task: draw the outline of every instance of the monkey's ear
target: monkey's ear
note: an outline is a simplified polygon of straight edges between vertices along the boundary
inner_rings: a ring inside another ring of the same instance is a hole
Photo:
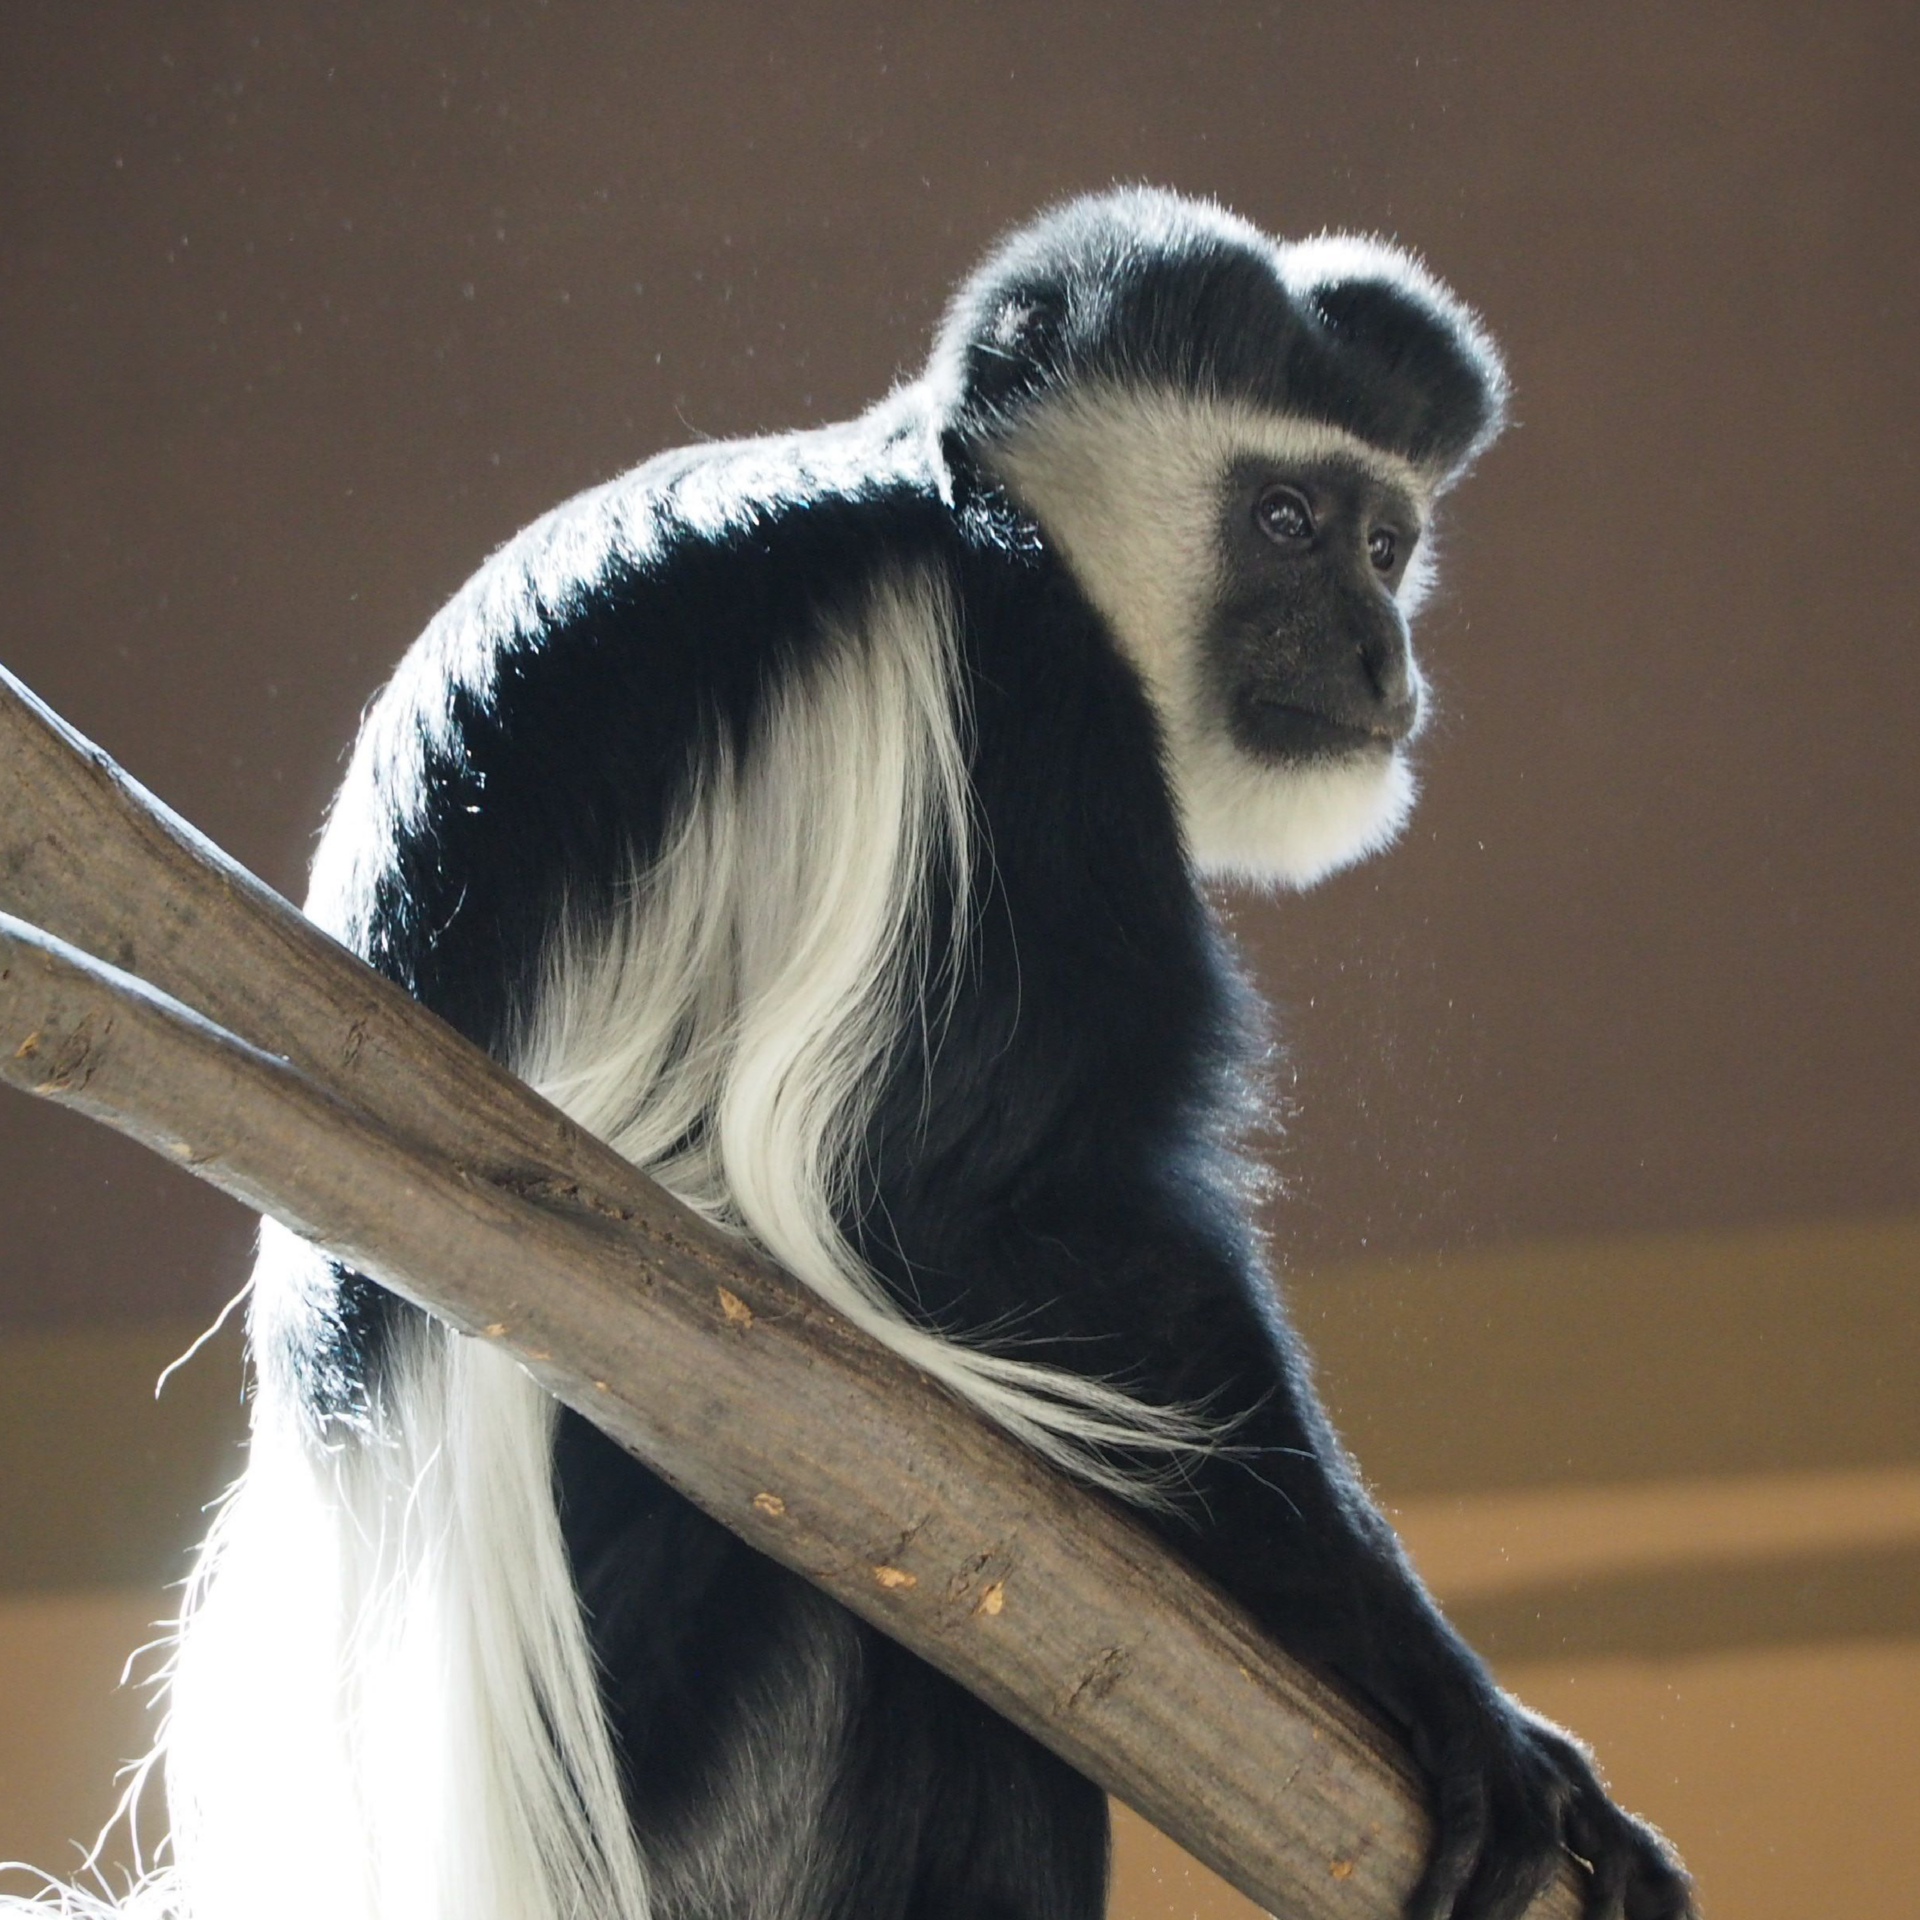
[[[1059,338],[1065,305],[1057,288],[1034,287],[1011,288],[1000,298],[991,317],[990,336],[994,345],[1003,351],[1035,358],[1046,355]]]
[[[959,342],[961,387],[967,412],[978,418],[1000,417],[1043,389],[1061,373],[1068,314],[1068,295],[1062,286],[1035,280],[996,287],[980,306]]]
[[[1385,243],[1348,236],[1326,236],[1287,249],[1286,272],[1291,289],[1344,383],[1351,383],[1370,421],[1370,436],[1398,446],[1451,481],[1496,437],[1506,418],[1509,383],[1500,356],[1475,314],[1410,255]]]

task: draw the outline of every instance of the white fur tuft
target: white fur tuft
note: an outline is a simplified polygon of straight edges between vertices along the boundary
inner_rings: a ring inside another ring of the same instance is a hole
[[[1299,767],[1268,767],[1236,752],[1228,741],[1213,739],[1188,749],[1182,769],[1182,797],[1189,838],[1197,862],[1213,875],[1256,885],[1279,883],[1302,889],[1390,844],[1403,828],[1416,798],[1415,775],[1402,754],[1369,756]]]

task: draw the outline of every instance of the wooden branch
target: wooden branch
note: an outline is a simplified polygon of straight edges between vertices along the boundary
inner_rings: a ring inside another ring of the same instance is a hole
[[[344,950],[142,791],[0,669],[0,908],[0,978],[0,1077],[113,1125],[291,1227],[472,1336],[500,1341],[541,1381],[741,1537],[808,1578],[997,1707],[1265,1906],[1308,1920],[1373,1920],[1399,1912],[1424,1852],[1426,1822],[1412,1770],[1364,1716],[1309,1677],[1129,1518],[1054,1473],[767,1264],[716,1232]],[[1567,1920],[1578,1911],[1570,1872],[1530,1912]]]

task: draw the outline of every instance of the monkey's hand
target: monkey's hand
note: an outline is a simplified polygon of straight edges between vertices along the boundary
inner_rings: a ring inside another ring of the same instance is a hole
[[[1689,1876],[1657,1831],[1614,1805],[1578,1742],[1488,1684],[1448,1687],[1453,1696],[1437,1711],[1419,1714],[1409,1730],[1415,1756],[1431,1781],[1435,1831],[1428,1863],[1408,1907],[1408,1920],[1517,1920],[1570,1853],[1584,1872],[1584,1920],[1690,1920],[1696,1913]]]

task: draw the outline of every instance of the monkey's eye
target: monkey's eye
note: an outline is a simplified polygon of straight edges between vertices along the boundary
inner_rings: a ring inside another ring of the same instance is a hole
[[[1263,490],[1255,504],[1255,522],[1262,532],[1278,545],[1304,544],[1313,537],[1315,526],[1312,510],[1304,495],[1290,486],[1275,485]]]
[[[1393,571],[1398,555],[1398,538],[1390,529],[1378,528],[1373,531],[1368,541],[1368,550],[1371,563],[1377,571],[1384,574]]]

